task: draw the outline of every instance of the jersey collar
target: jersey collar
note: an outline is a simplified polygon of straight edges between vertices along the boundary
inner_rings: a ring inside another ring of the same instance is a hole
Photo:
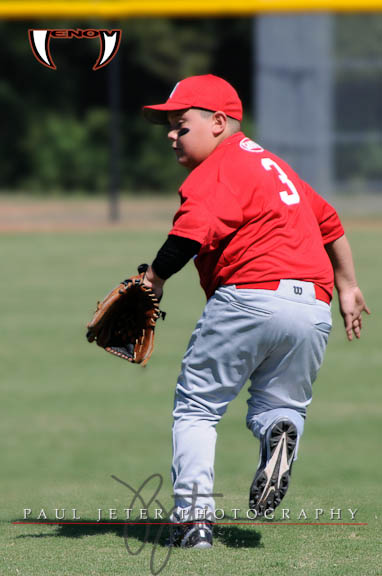
[[[222,141],[216,148],[215,150],[221,149],[223,147],[228,146],[232,144],[234,144],[240,141],[244,138],[245,138],[245,134],[241,131],[240,131],[233,134],[227,138]]]

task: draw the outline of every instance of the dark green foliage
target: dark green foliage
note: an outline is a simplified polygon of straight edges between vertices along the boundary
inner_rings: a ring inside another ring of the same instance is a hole
[[[91,70],[99,53],[99,40],[51,40],[51,51],[57,70],[53,71],[40,65],[33,57],[28,40],[28,28],[123,28],[122,43],[117,57],[121,74],[121,109],[119,121],[121,146],[121,188],[127,190],[167,190],[176,188],[184,176],[167,144],[165,128],[148,125],[140,113],[143,105],[165,100],[177,81],[188,75],[212,72],[222,75],[238,86],[245,104],[249,103],[251,23],[249,19],[215,19],[171,20],[154,18],[129,20],[121,22],[81,21],[0,22],[0,47],[3,65],[0,80],[0,108],[2,112],[0,154],[0,189],[25,189],[50,193],[60,191],[104,192],[109,186],[111,138],[109,99],[110,65],[95,72]],[[238,78],[248,78],[245,83]]]
[[[30,176],[25,179],[23,186],[29,189],[39,191],[67,191],[84,190],[100,192],[106,191],[109,159],[107,150],[108,136],[109,112],[105,109],[94,108],[86,112],[82,120],[78,120],[72,115],[68,113],[61,114],[52,112],[31,119],[29,130],[29,137],[25,146],[30,162]]]
[[[0,22],[1,73],[0,78],[0,190],[37,190],[44,193],[77,191],[102,193],[110,187],[111,138],[109,92],[111,65],[96,72],[92,70],[99,52],[99,40],[52,40],[50,49],[58,71],[50,70],[40,65],[33,57],[28,40],[28,28],[121,28],[123,32],[121,46],[117,58],[121,74],[120,84],[121,110],[119,119],[121,148],[121,189],[132,191],[152,190],[164,192],[175,189],[186,175],[177,164],[166,141],[166,129],[147,124],[140,113],[142,105],[160,102],[166,99],[176,82],[187,75],[213,73],[224,77],[238,89],[247,113],[245,127],[249,135],[256,137],[252,129],[254,104],[253,83],[254,43],[252,18],[182,19],[146,18],[112,22],[98,20],[78,21],[58,21]],[[339,136],[334,143],[334,176],[338,181],[359,183],[362,178],[379,184],[382,176],[382,164],[380,136],[382,113],[381,84],[381,56],[382,16],[375,14],[350,14],[334,16],[333,77],[335,81],[333,112],[334,129]]]

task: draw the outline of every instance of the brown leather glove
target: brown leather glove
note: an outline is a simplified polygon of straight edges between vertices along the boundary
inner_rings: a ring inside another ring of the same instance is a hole
[[[143,281],[147,267],[145,263],[138,267],[139,275],[130,278],[122,282],[108,294],[102,302],[98,302],[96,311],[91,321],[87,326],[87,338],[89,342],[96,341],[98,345],[110,353],[134,363],[145,365],[148,361],[153,351],[155,326],[158,319],[166,314],[160,310],[158,300],[151,288],[145,285]]]

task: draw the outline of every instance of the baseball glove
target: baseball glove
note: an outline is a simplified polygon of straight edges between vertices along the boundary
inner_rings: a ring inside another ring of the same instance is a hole
[[[96,311],[91,321],[87,326],[87,338],[90,343],[94,341],[108,352],[133,363],[145,365],[148,361],[153,351],[155,326],[158,319],[166,314],[159,309],[159,302],[153,291],[143,283],[148,264],[143,264],[138,267],[139,275],[130,278],[122,282],[108,294],[102,302],[98,302]]]

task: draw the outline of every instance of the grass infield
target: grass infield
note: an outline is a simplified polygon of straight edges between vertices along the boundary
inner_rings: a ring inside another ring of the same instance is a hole
[[[323,367],[314,388],[314,396],[288,494],[271,521],[246,518],[249,485],[257,465],[258,444],[245,427],[246,389],[232,404],[218,428],[215,487],[217,507],[226,514],[217,527],[212,551],[169,550],[163,545],[168,531],[166,513],[172,505],[170,476],[171,450],[171,413],[174,387],[184,349],[205,301],[192,263],[169,282],[161,307],[168,312],[165,323],[158,322],[155,351],[147,368],[136,367],[109,355],[85,341],[85,327],[99,298],[143,261],[151,261],[166,233],[149,229],[131,232],[127,229],[63,233],[8,234],[1,236],[1,316],[0,347],[1,393],[0,443],[1,447],[0,576],[84,575],[141,575],[153,573],[195,575],[355,575],[381,575],[381,466],[380,433],[382,389],[380,383],[382,356],[378,328],[382,307],[380,296],[382,229],[356,227],[348,233],[353,247],[359,279],[372,312],[360,341],[347,343],[335,301],[333,305],[334,327]],[[148,519],[133,518],[135,523],[126,527],[126,509],[133,508],[136,514],[149,503]],[[152,475],[134,502],[134,492]],[[31,511],[24,522],[24,508]]]

